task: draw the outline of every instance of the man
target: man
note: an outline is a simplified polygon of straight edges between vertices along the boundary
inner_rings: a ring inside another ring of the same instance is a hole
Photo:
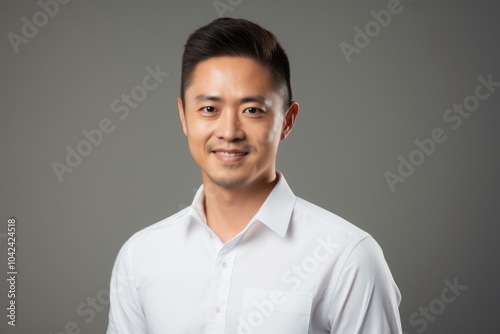
[[[181,123],[192,156],[201,169],[202,183],[191,206],[168,218],[138,232],[125,243],[117,257],[111,281],[111,304],[108,333],[154,334],[207,333],[238,333],[299,334],[402,333],[398,310],[400,295],[379,246],[370,235],[341,218],[294,195],[282,174],[274,168],[278,144],[288,136],[294,125],[300,108],[292,98],[288,58],[273,34],[254,23],[241,19],[221,18],[195,31],[187,40],[182,60],[181,90],[178,105]]]

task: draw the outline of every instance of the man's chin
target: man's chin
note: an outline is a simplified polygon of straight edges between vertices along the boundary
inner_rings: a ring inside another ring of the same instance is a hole
[[[248,181],[248,177],[244,176],[240,177],[234,176],[209,176],[210,180],[216,185],[223,188],[229,189],[233,189],[238,188],[245,185]]]

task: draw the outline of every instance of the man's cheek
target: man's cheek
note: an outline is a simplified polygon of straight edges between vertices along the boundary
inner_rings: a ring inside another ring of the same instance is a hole
[[[272,141],[273,135],[269,132],[265,132],[267,133],[263,133],[258,136],[256,136],[255,145],[261,147],[269,145],[273,140]]]
[[[268,128],[260,133],[260,136],[257,136],[259,142],[263,144],[268,144],[276,142],[276,138],[279,138],[281,133],[281,128],[276,126],[274,126]]]
[[[282,129],[281,127],[276,127],[270,131],[269,142],[277,145],[280,141],[281,137]]]

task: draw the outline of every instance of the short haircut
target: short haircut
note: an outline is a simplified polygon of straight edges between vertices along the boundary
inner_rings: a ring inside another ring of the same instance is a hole
[[[283,97],[285,112],[292,100],[292,93],[290,81],[290,69],[288,57],[274,34],[255,23],[244,19],[226,18],[219,18],[193,32],[189,37],[185,45],[182,60],[181,87],[181,100],[185,106],[185,90],[190,85],[197,64],[212,57],[224,56],[249,57],[270,70],[275,87]]]

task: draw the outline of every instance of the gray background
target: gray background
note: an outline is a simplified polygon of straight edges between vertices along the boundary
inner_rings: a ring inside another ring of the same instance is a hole
[[[283,1],[245,0],[224,15],[252,19],[275,33],[291,58],[293,95],[302,109],[293,133],[280,147],[278,165],[297,195],[324,207],[371,233],[380,243],[403,297],[400,308],[404,330],[412,334],[422,327],[409,324],[410,315],[440,298],[445,278],[468,287],[427,326],[424,333],[497,333],[500,295],[498,260],[499,166],[500,87],[455,131],[442,119],[444,111],[473,94],[480,75],[500,82],[500,36],[499,5],[492,1],[449,1],[401,0],[402,11],[348,63],[339,46],[342,41],[353,45],[354,29],[374,20],[369,11],[386,9],[388,1]],[[73,320],[83,333],[104,333],[107,323],[108,305],[97,304],[94,320],[77,312],[78,305],[107,291],[113,262],[122,243],[136,231],[170,215],[189,204],[201,180],[198,168],[192,161],[178,119],[176,101],[179,86],[182,47],[189,33],[219,16],[210,0],[172,1],[74,1],[59,7],[59,12],[15,53],[6,35],[11,32],[21,35],[22,16],[30,20],[42,8],[34,1],[1,2],[1,39],[1,193],[0,268],[7,274],[6,220],[10,217],[18,219],[17,238],[17,327],[6,325],[7,286],[4,278],[0,284],[2,312],[1,333],[60,333]],[[448,138],[392,193],[383,175],[385,171],[397,172],[399,154],[407,158],[416,147],[413,140],[427,138],[436,127],[442,128]],[[85,138],[80,131],[96,128],[102,118],[109,118],[116,127],[71,173],[65,173],[60,183],[51,167],[53,161],[64,163],[67,144],[73,148]],[[148,66],[157,66],[171,75],[122,121],[111,109],[111,102],[141,83]]]

